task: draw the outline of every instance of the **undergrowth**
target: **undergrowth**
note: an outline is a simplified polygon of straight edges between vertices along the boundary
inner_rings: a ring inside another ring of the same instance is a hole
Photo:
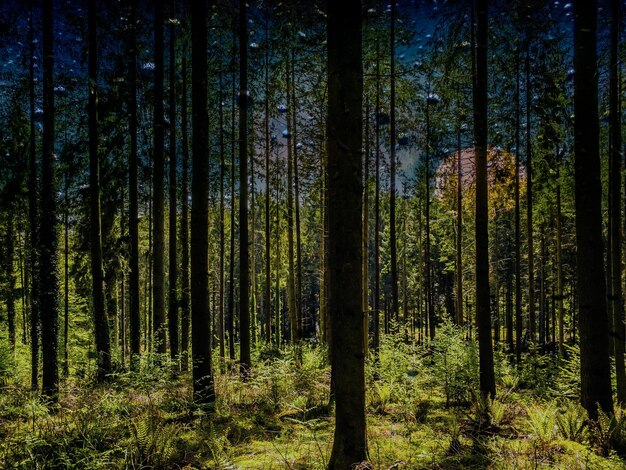
[[[331,448],[334,424],[327,350],[319,345],[307,345],[296,356],[293,350],[257,350],[251,374],[244,381],[232,363],[215,364],[216,407],[212,413],[198,408],[192,403],[189,374],[176,372],[168,358],[144,354],[139,372],[118,371],[106,384],[97,385],[89,374],[79,379],[75,375],[63,382],[59,403],[50,405],[24,387],[23,377],[10,373],[12,367],[19,367],[20,359],[0,357],[0,468],[47,469],[178,468],[195,469],[321,469],[327,466]],[[384,336],[377,358],[372,352],[366,361],[366,393],[369,457],[373,469],[472,468],[583,468],[596,469],[626,468],[620,455],[626,447],[626,417],[619,408],[614,416],[601,415],[597,423],[589,423],[584,409],[576,402],[578,384],[575,372],[579,359],[575,348],[568,348],[566,358],[539,359],[532,350],[524,357],[525,366],[517,369],[505,352],[494,351],[498,392],[495,400],[483,400],[478,391],[478,353],[475,341],[467,339],[469,332],[444,322],[435,341],[425,346],[407,342],[402,334]]]

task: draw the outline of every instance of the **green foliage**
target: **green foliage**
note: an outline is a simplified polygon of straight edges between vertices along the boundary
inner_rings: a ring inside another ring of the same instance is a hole
[[[561,437],[573,441],[581,443],[586,439],[587,419],[587,411],[576,401],[567,399],[562,402],[556,415],[556,423]]]
[[[4,343],[0,343],[0,386],[5,385],[11,376],[15,367],[15,362],[13,354],[10,349],[8,345]]]
[[[526,425],[529,429],[532,437],[536,440],[541,447],[545,448],[552,440],[556,438],[558,429],[556,415],[557,417],[558,410],[554,402],[550,402],[543,406],[535,404],[526,407],[527,418],[526,419]]]
[[[555,360],[549,356],[540,354],[537,345],[531,343],[530,352],[522,356],[522,368],[520,374],[520,387],[526,388],[532,390],[534,394],[539,397],[543,397],[547,396],[550,390],[550,386],[558,372]]]
[[[432,370],[434,381],[443,386],[447,404],[450,402],[459,404],[470,402],[478,387],[479,375],[478,350],[476,341],[465,339],[465,330],[454,325],[447,320],[441,323],[432,346],[433,354],[433,366]]]
[[[558,372],[552,385],[552,393],[557,397],[565,397],[574,400],[578,399],[580,391],[580,349],[576,344],[575,346],[564,344],[565,356],[559,360]]]

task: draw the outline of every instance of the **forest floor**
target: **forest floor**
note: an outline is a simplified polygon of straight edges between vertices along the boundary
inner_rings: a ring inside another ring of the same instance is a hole
[[[215,373],[217,404],[210,413],[192,405],[189,373],[172,373],[170,364],[155,365],[154,358],[145,357],[140,373],[119,373],[103,386],[76,377],[64,381],[58,405],[48,405],[19,382],[18,377],[6,379],[0,394],[0,468],[147,469],[151,468],[226,469],[324,469],[332,446],[333,418],[329,400],[329,372],[323,348],[304,347],[299,367],[289,352],[260,351],[250,378],[245,381],[225,367],[225,373]],[[380,469],[550,469],[626,469],[626,463],[612,448],[625,448],[626,419],[620,409],[613,420],[603,415],[596,426],[589,426],[575,396],[577,358],[573,347],[570,358],[557,366],[554,359],[530,354],[524,357],[529,365],[517,371],[503,354],[497,354],[498,397],[489,403],[493,422],[488,426],[480,422],[484,404],[472,398],[477,376],[476,346],[449,327],[430,348],[407,344],[397,336],[388,336],[381,349],[379,364],[368,363],[366,370],[368,442],[371,468]]]

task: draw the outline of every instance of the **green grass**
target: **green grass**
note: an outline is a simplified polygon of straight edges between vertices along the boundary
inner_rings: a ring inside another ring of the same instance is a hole
[[[25,378],[19,374],[6,381],[0,394],[0,468],[118,469],[180,468],[193,469],[324,469],[330,456],[334,426],[333,412],[329,406],[330,376],[323,349],[306,347],[299,367],[287,351],[281,358],[257,352],[255,367],[247,382],[230,371],[216,375],[217,406],[211,415],[195,407],[191,401],[190,375],[172,373],[167,361],[160,365],[146,356],[140,373],[119,373],[106,385],[94,385],[89,377],[64,380],[59,405],[47,405],[25,387]],[[525,368],[521,379],[503,355],[498,355],[498,399],[487,404],[476,400],[476,376],[471,368],[476,362],[476,347],[459,339],[464,333],[452,328],[442,329],[441,343],[428,350],[389,336],[382,344],[379,366],[367,361],[367,411],[369,458],[374,469],[625,469],[626,465],[613,449],[625,448],[626,422],[620,409],[613,420],[607,418],[598,429],[587,425],[583,410],[563,390],[572,377],[559,378],[561,369],[552,363],[550,372],[536,378]],[[490,408],[491,423],[481,422],[486,407]],[[540,391],[521,386],[542,383]],[[27,367],[19,356],[15,364]],[[448,381],[441,379],[448,370]]]

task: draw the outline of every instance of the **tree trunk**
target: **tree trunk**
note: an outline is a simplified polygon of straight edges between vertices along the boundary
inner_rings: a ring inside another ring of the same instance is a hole
[[[525,68],[526,100],[526,166],[527,226],[528,264],[528,284],[529,326],[529,338],[531,342],[536,341],[536,330],[535,297],[534,272],[533,222],[532,169],[531,117],[531,105],[530,60],[530,41],[527,37],[526,49]]]
[[[285,74],[287,89],[287,106],[288,112],[287,125],[289,133],[287,147],[287,226],[288,248],[288,275],[287,296],[290,327],[290,340],[293,345],[299,340],[298,335],[297,323],[296,290],[295,267],[294,226],[294,212],[293,208],[294,204],[293,187],[293,147],[291,144],[292,139],[291,132],[291,109],[294,105],[294,101],[292,96],[290,74],[290,60],[285,60],[286,65]]]
[[[15,353],[16,332],[15,297],[15,283],[16,283],[14,271],[14,240],[15,236],[14,227],[14,210],[15,204],[10,201],[9,206],[6,210],[6,249],[5,253],[6,273],[7,284],[6,289],[6,300],[8,331],[8,338],[10,347],[13,354]]]
[[[616,369],[616,378],[617,400],[620,404],[626,403],[626,373],[624,361],[624,342],[625,334],[622,289],[622,271],[621,206],[621,152],[622,140],[621,135],[620,92],[619,88],[620,78],[619,68],[620,4],[619,0],[611,0],[611,42],[610,65],[609,136],[610,136],[609,151],[611,162],[610,186],[611,192],[609,196],[611,203],[610,223],[611,262],[611,302],[613,319],[614,339],[614,349]]]
[[[64,332],[63,336],[64,340],[63,355],[63,375],[68,378],[69,374],[69,292],[69,193],[69,183],[66,179],[65,191],[64,218]]]
[[[362,303],[363,319],[364,341],[364,352],[366,357],[368,356],[369,344],[369,229],[369,179],[370,139],[369,135],[370,111],[370,103],[366,96],[365,111],[365,129],[364,156],[363,160],[364,172],[363,180],[364,184],[363,193],[363,248],[362,255],[363,259],[362,264]]]
[[[103,381],[111,369],[111,352],[109,330],[109,323],[105,303],[103,262],[101,220],[100,199],[100,170],[98,125],[97,52],[97,13],[95,0],[91,0],[88,5],[89,41],[89,100],[88,104],[89,126],[89,177],[90,199],[90,238],[92,289],[92,304],[94,319],[95,341],[98,368],[97,373],[97,380]]]
[[[581,363],[581,402],[593,420],[598,416],[597,404],[607,413],[611,413],[613,409],[609,353],[608,322],[603,254],[600,165],[597,72],[597,0],[580,1],[575,2],[574,43],[574,108],[575,200],[577,259],[577,281],[579,316]]]
[[[425,278],[426,308],[429,326],[429,337],[431,341],[434,340],[436,333],[436,320],[433,302],[433,287],[432,276],[430,222],[430,117],[429,108],[430,106],[427,100],[425,109],[426,131],[425,162],[425,227],[426,231],[425,238],[425,261],[424,265],[425,269]]]
[[[30,47],[29,70],[29,97],[30,115],[29,138],[29,165],[28,188],[29,230],[29,263],[31,283],[30,294],[30,335],[31,357],[31,388],[36,391],[39,386],[39,361],[41,321],[40,298],[40,285],[39,258],[40,247],[39,234],[39,224],[40,220],[37,196],[38,191],[35,132],[35,92],[34,88],[35,78],[34,73],[35,45],[33,21],[34,9],[34,0],[31,0],[29,20],[29,39]]]
[[[373,346],[375,354],[378,354],[380,346],[380,123],[379,121],[380,107],[380,45],[377,37],[376,44],[376,80],[375,85],[376,89],[375,96],[375,114],[376,118],[375,127],[375,201],[374,216],[375,218],[374,237],[374,318]]]
[[[556,295],[557,306],[558,336],[558,349],[559,357],[563,358],[565,353],[564,348],[564,307],[563,303],[564,297],[563,289],[562,256],[562,218],[561,197],[560,174],[560,160],[557,163],[557,172],[556,176],[557,180],[556,193],[556,208],[557,212],[556,217],[556,286],[557,290]]]
[[[225,160],[224,126],[223,95],[223,73],[220,65],[219,78],[219,98],[220,102],[219,113],[219,123],[220,129],[219,134],[220,168],[220,220],[219,224],[220,234],[220,254],[219,271],[220,269],[219,292],[218,334],[219,342],[220,369],[225,363],[225,334],[224,329],[225,325],[224,316],[224,293],[225,289],[224,282],[225,254],[225,174],[226,167]]]
[[[248,36],[247,21],[247,8],[244,0],[240,0],[239,7],[239,53],[240,71],[239,83],[240,87],[239,98],[239,175],[240,189],[239,212],[239,246],[240,250],[239,265],[239,279],[240,293],[239,297],[240,347],[240,364],[242,373],[247,374],[251,364],[250,351],[250,322],[249,299],[250,280],[249,273],[248,206],[248,109],[249,101],[247,59]]]
[[[196,402],[210,406],[215,403],[210,344],[211,333],[208,300],[209,295],[208,288],[208,165],[207,150],[208,144],[207,75],[207,2],[192,2],[190,6],[192,47],[192,126],[193,130],[192,149],[192,199],[191,224],[191,302],[192,324],[192,364],[194,397]]]
[[[138,228],[139,224],[138,201],[138,185],[137,122],[137,100],[136,96],[137,82],[137,0],[130,0],[130,9],[129,20],[130,26],[128,40],[128,107],[130,144],[129,167],[129,227],[130,249],[129,291],[130,303],[129,307],[130,327],[130,337],[131,369],[135,370],[139,368],[139,356],[141,349],[140,288],[139,253],[139,239]]]
[[[43,122],[42,150],[41,199],[39,235],[39,253],[40,293],[42,344],[43,363],[42,376],[42,392],[49,398],[57,400],[59,372],[58,367],[58,301],[59,283],[57,265],[57,221],[54,143],[55,139],[54,68],[53,0],[43,1],[43,107],[44,111]]]
[[[271,344],[272,340],[271,301],[271,231],[270,208],[271,199],[270,184],[270,154],[271,150],[270,137],[269,95],[270,91],[269,84],[269,51],[270,47],[269,36],[269,7],[266,1],[265,8],[265,31],[264,88],[265,86],[264,113],[265,153],[265,273],[264,306],[265,334],[265,340],[267,344]]]
[[[519,51],[516,51],[516,79],[515,102],[515,140],[516,144],[515,161],[515,307],[516,351],[516,364],[521,367],[522,340],[523,332],[522,307],[521,270],[521,229],[520,214],[521,210],[520,203],[520,76]]]
[[[229,357],[231,361],[235,361],[235,326],[234,328],[235,321],[234,317],[235,299],[234,279],[235,271],[235,233],[236,229],[235,224],[235,176],[236,172],[235,157],[235,79],[234,65],[235,63],[235,42],[233,37],[231,61],[233,71],[232,78],[232,93],[231,98],[232,102],[231,115],[231,158],[230,187],[231,200],[230,223],[229,283],[229,293],[227,319],[227,323],[229,346]]]
[[[484,397],[495,397],[496,392],[493,359],[493,349],[491,337],[490,297],[489,276],[488,211],[487,156],[487,138],[488,130],[487,123],[488,77],[487,73],[488,9],[487,0],[476,0],[477,33],[476,38],[476,69],[474,95],[474,132],[476,167],[476,319],[478,334],[480,373],[480,389]]]
[[[462,162],[461,157],[462,153],[461,144],[461,126],[459,122],[457,133],[457,226],[456,249],[456,322],[458,326],[464,326],[463,303],[463,268],[462,251],[463,229],[463,216],[462,195],[463,191],[462,184]]]
[[[189,180],[189,160],[187,110],[187,49],[185,48],[182,57],[182,65],[181,69],[182,77],[181,104],[181,122],[182,156],[181,213],[181,243],[182,247],[181,292],[181,300],[180,304],[181,318],[181,370],[188,371],[189,346],[190,312],[189,247],[189,196],[188,192]]]
[[[157,352],[163,354],[167,352],[167,344],[165,318],[165,245],[164,222],[164,108],[163,104],[164,94],[163,82],[164,70],[164,0],[157,0],[154,4],[155,11],[154,22],[154,104],[153,127],[154,131],[153,168],[153,198],[154,202],[153,211],[153,241],[154,245],[153,256],[153,334]]]
[[[336,417],[333,447],[328,469],[346,470],[367,459],[365,407],[364,353],[361,288],[362,238],[362,154],[362,99],[363,83],[362,60],[362,14],[360,0],[349,0],[344,2],[328,2],[328,111],[327,130],[329,189],[329,261],[330,273],[329,314],[332,324],[332,349],[331,359],[336,407]]]
[[[173,20],[176,16],[176,0],[171,0],[170,6],[169,37],[169,119],[170,123],[169,136],[169,155],[170,159],[169,166],[169,279],[168,302],[168,325],[170,348],[170,355],[173,361],[178,361],[179,347],[178,332],[178,288],[177,241],[177,165],[178,161],[176,143],[176,66],[175,43],[176,39],[175,24]]]
[[[292,48],[291,61],[291,86],[293,106],[291,107],[292,119],[292,125],[290,131],[292,135],[293,160],[295,216],[296,254],[297,261],[296,268],[296,280],[295,284],[296,290],[296,327],[298,340],[302,339],[303,327],[302,273],[302,254],[301,231],[300,208],[300,189],[298,163],[297,120],[298,113],[297,106],[295,71],[295,55]]]
[[[391,0],[390,33],[390,145],[390,195],[389,210],[390,224],[389,231],[390,235],[391,289],[391,307],[392,315],[397,321],[398,317],[398,285],[397,262],[396,218],[396,121],[396,112],[395,105],[396,99],[395,84],[396,80],[395,73],[395,38],[396,0]]]

